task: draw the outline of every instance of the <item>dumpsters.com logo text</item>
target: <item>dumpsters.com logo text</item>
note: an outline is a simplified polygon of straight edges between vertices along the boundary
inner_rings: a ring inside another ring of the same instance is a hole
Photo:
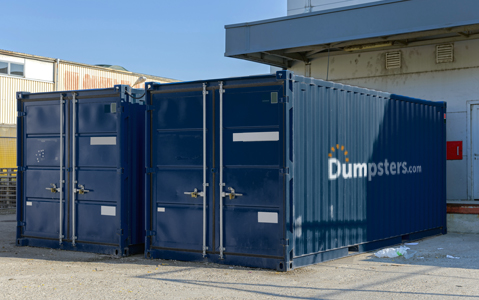
[[[387,175],[385,176],[393,175],[421,173],[423,168],[420,166],[409,166],[407,162],[399,162],[395,161],[391,162],[386,159],[382,162],[376,163],[375,162],[369,163],[349,163],[348,151],[346,151],[344,146],[338,144],[334,147],[331,147],[331,153],[329,153],[328,166],[328,174],[329,180],[335,180],[341,176],[345,179],[367,177],[370,182],[373,177]],[[346,163],[342,163],[339,159],[332,157],[336,153],[341,153]]]

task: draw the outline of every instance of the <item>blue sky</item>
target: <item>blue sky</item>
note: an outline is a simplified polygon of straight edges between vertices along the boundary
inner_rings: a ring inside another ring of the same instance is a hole
[[[121,0],[113,1],[92,0],[80,1],[18,1],[1,1],[2,16],[1,20],[0,49],[8,50],[90,64],[113,64],[120,65],[131,71],[183,80],[205,79],[268,73],[270,68],[265,65],[232,58],[224,58],[225,42],[225,25],[286,16],[286,0],[192,1],[162,1],[125,1]]]

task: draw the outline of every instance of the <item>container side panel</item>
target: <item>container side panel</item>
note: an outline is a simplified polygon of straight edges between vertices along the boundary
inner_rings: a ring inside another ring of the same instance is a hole
[[[444,227],[442,213],[445,199],[441,188],[444,170],[443,158],[444,128],[441,116],[442,104],[403,97],[388,97],[388,94],[338,85],[296,76],[293,92],[293,163],[294,169],[293,206],[294,255],[298,256],[381,240]]]

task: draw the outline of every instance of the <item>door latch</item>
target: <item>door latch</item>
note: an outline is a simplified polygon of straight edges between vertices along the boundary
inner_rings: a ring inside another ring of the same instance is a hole
[[[202,192],[198,192],[197,188],[196,187],[193,192],[184,192],[185,195],[189,195],[193,198],[202,197],[204,196],[204,193]]]
[[[223,197],[229,196],[230,201],[231,200],[235,199],[235,197],[243,196],[243,194],[237,193],[236,194],[235,190],[231,187],[226,188],[231,192],[229,193],[223,193]]]
[[[75,189],[75,192],[79,192],[77,193],[82,195],[90,191],[88,190],[86,190],[84,186],[80,184],[78,185],[79,189]]]
[[[57,185],[52,183],[50,188],[46,188],[46,190],[48,190],[52,193],[62,192],[61,191],[61,189],[56,187],[56,186]]]

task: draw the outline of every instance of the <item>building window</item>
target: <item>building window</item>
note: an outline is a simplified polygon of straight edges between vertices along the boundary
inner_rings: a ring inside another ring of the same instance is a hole
[[[0,74],[4,74],[7,75],[24,77],[24,66],[23,64],[7,62],[0,61]]]
[[[8,63],[4,62],[1,62],[0,60],[0,74],[8,74]]]

